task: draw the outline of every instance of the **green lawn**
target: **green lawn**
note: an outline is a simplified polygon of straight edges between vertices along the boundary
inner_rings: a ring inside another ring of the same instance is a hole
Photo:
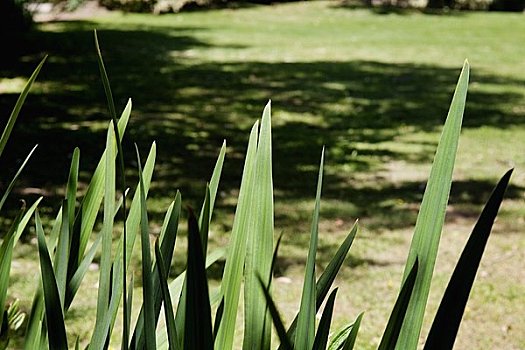
[[[414,13],[382,14],[342,7],[336,2],[303,2],[284,5],[196,12],[162,16],[118,14],[83,21],[40,24],[25,54],[18,63],[0,68],[0,112],[6,119],[25,80],[45,52],[50,56],[23,111],[3,160],[2,186],[12,174],[13,167],[37,142],[40,146],[10,204],[14,209],[19,198],[31,199],[44,193],[43,212],[49,216],[58,208],[74,146],[81,147],[82,180],[87,181],[102,151],[108,118],[95,55],[92,30],[96,27],[119,109],[132,97],[134,110],[124,147],[131,177],[135,172],[133,142],[137,142],[143,151],[156,139],[159,153],[149,206],[156,224],[179,188],[187,204],[198,207],[222,140],[227,139],[228,150],[211,240],[212,247],[226,244],[232,221],[249,127],[259,117],[267,100],[272,98],[273,116],[276,231],[285,233],[274,293],[288,322],[297,309],[307,248],[309,222],[315,193],[316,170],[322,146],[327,145],[326,173],[321,210],[320,269],[325,265],[357,217],[362,228],[340,277],[335,324],[341,326],[366,310],[356,348],[372,349],[378,342],[397,293],[415,219],[437,141],[463,60],[468,57],[473,69],[449,210],[427,316],[430,321],[455,263],[481,207],[499,176],[511,166],[516,170],[477,277],[457,343],[457,349],[525,349],[525,237],[522,232],[525,219],[525,79],[525,18],[522,14],[462,13],[440,16]],[[28,268],[36,268],[37,249],[29,237],[26,244],[17,247],[17,260],[13,265],[11,297],[21,298],[29,308],[33,280],[27,278]],[[69,317],[71,333],[86,338],[93,326],[84,318],[94,307],[95,275],[88,276],[83,293]],[[184,244],[180,245],[173,269],[180,272],[184,258]]]

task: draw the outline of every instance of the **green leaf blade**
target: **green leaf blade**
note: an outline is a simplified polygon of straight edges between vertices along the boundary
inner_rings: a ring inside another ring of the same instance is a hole
[[[190,209],[188,223],[188,251],[187,274],[187,288],[186,309],[184,333],[184,349],[209,350],[213,350],[213,333],[211,319],[211,311],[205,265],[198,223],[192,211]]]
[[[315,264],[318,241],[318,229],[320,209],[320,201],[322,186],[324,159],[324,148],[323,148],[319,170],[317,186],[317,190],[311,228],[309,252],[308,254],[300,308],[298,316],[297,328],[294,345],[298,349],[311,349],[314,343],[315,335],[316,296],[315,279]]]
[[[141,236],[142,258],[143,295],[144,315],[145,345],[145,349],[150,350],[156,350],[156,339],[155,334],[156,322],[154,312],[154,299],[153,284],[152,267],[149,234],[147,209],[146,202],[146,197],[144,187],[143,175],[138,148],[136,148],[139,169],[141,208]]]
[[[271,102],[268,102],[263,112],[254,169],[254,180],[252,184],[252,194],[251,207],[248,213],[249,227],[247,239],[247,245],[244,276],[245,274],[244,295],[245,319],[243,349],[248,350],[257,349],[266,350],[270,348],[271,335],[270,316],[266,304],[266,300],[258,284],[257,276],[263,276],[270,279],[273,252],[274,211],[273,202],[272,155],[271,112]]]
[[[317,332],[312,349],[315,350],[321,350],[326,349],[328,342],[330,328],[333,312],[337,290],[337,288],[335,288],[330,295],[328,299],[320,321]]]
[[[398,340],[402,325],[405,319],[408,306],[414,287],[418,271],[418,259],[416,259],[412,268],[400,291],[388,321],[381,341],[377,350],[388,350],[395,349]]]
[[[248,216],[250,205],[250,197],[254,175],[255,161],[257,147],[258,131],[259,122],[256,122],[251,130],[241,184],[240,188],[238,201],[232,229],[230,248],[227,255],[221,287],[222,292],[224,296],[224,309],[223,318],[215,342],[215,347],[219,349],[231,349],[233,345],[233,340],[235,329],[240,293],[241,280],[243,276],[244,260],[246,253],[246,238],[249,225]]]
[[[39,253],[44,295],[46,319],[51,321],[47,322],[48,335],[49,345],[51,349],[62,350],[67,350],[68,348],[64,317],[58,287],[44,235],[40,218],[36,211],[35,220]]]
[[[0,138],[0,157],[3,152],[20,112],[30,90],[39,73],[47,58],[46,55],[37,66],[25,85],[11,113],[6,125]]]
[[[455,268],[445,292],[432,325],[424,347],[425,350],[452,349],[455,341],[460,324],[482,256],[486,246],[490,233],[498,212],[511,176],[513,170],[511,169],[501,178],[482,211],[481,215],[477,221],[466,245]]]
[[[450,191],[453,171],[465,105],[469,78],[469,66],[466,60],[459,78],[435,157],[418,216],[409,254],[405,268],[404,279],[406,279],[416,258],[419,257],[419,271],[415,284],[413,295],[408,307],[407,316],[401,330],[396,350],[415,350],[418,343],[431,282],[434,267]]]
[[[342,350],[351,350],[354,348],[358,333],[360,326],[364,313],[361,313],[357,318],[353,325],[345,342],[343,346]]]

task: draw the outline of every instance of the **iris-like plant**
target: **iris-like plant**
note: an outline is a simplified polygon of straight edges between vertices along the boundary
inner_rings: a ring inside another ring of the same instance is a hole
[[[272,274],[281,238],[274,245],[274,215],[272,169],[271,105],[267,103],[260,121],[251,128],[237,206],[228,248],[208,252],[208,234],[226,150],[224,143],[207,187],[199,217],[189,209],[187,269],[172,281],[167,282],[177,236],[182,202],[178,192],[168,209],[159,235],[152,250],[149,238],[147,199],[155,162],[156,146],[154,142],[144,163],[137,152],[139,181],[127,210],[127,191],[121,142],[131,113],[131,100],[118,119],[100,50],[96,41],[100,71],[111,117],[107,130],[106,147],[83,198],[77,198],[80,151],[75,149],[66,186],[66,196],[47,237],[36,209],[41,197],[27,210],[23,207],[0,245],[0,310],[6,310],[0,317],[0,349],[6,349],[11,330],[20,327],[24,318],[15,304],[5,306],[13,249],[29,219],[34,213],[42,280],[37,286],[25,333],[25,349],[69,349],[65,318],[94,256],[100,250],[99,285],[95,325],[87,349],[107,349],[117,317],[121,315],[123,324],[122,349],[232,349],[240,304],[244,307],[243,349],[271,349],[272,322],[280,341],[279,349],[315,350],[320,349],[353,349],[363,317],[362,313],[335,335],[329,336],[337,289],[332,286],[357,233],[357,223],[352,228],[321,275],[316,279],[316,257],[325,150],[322,150],[300,309],[289,328],[282,323],[271,293]],[[469,65],[465,61],[438,147],[419,213],[401,287],[378,349],[414,350],[418,344],[447,205],[468,85]],[[452,349],[456,335],[481,257],[511,174],[511,169],[501,179],[480,215],[452,276],[425,344],[425,349]],[[139,237],[141,242],[142,280],[142,300],[137,321],[132,328],[133,280],[128,272],[134,245]],[[0,141],[1,154],[29,90],[43,64],[45,58],[32,75],[17,102]],[[224,257],[225,265],[220,289],[209,291],[205,268]],[[114,250],[112,244],[116,223],[121,219],[124,228]],[[102,229],[97,235],[93,234],[95,221],[101,205],[103,209]],[[26,158],[0,202],[0,209],[27,160]],[[324,302],[325,307],[317,326],[316,314]],[[163,308],[165,324],[159,325],[160,312]],[[115,201],[118,187],[121,197]],[[75,349],[81,348],[76,338]]]

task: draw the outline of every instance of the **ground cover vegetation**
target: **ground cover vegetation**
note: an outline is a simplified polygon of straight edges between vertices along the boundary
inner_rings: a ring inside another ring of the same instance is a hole
[[[281,278],[274,281],[274,295],[285,318],[290,321],[298,307],[300,286],[308,241],[309,222],[320,148],[326,143],[327,151],[318,255],[319,266],[324,268],[357,217],[361,217],[361,241],[356,241],[348,263],[354,268],[342,271],[338,304],[354,316],[367,309],[357,346],[370,349],[376,344],[394,301],[428,169],[457,74],[457,63],[480,54],[473,74],[446,229],[429,308],[432,314],[477,214],[499,176],[510,166],[522,167],[523,78],[515,68],[521,66],[519,40],[510,33],[505,40],[499,40],[509,20],[519,27],[521,17],[476,15],[460,17],[385,16],[316,4],[198,13],[152,20],[145,15],[97,19],[118,106],[123,107],[129,94],[134,98],[134,111],[126,137],[138,142],[142,150],[154,139],[158,140],[158,161],[148,205],[152,221],[158,223],[178,187],[193,206],[199,208],[204,186],[202,179],[208,179],[223,138],[228,139],[228,167],[224,170],[209,245],[214,248],[227,242],[234,208],[245,149],[245,134],[267,98],[272,97],[275,108],[273,121],[276,224],[285,234],[276,267]],[[47,23],[35,37],[35,48],[52,54],[13,136],[27,141],[27,147],[38,141],[40,155],[33,158],[22,175],[22,184],[6,205],[16,209],[16,198],[24,197],[31,204],[39,194],[47,194],[40,212],[50,226],[70,163],[62,158],[76,146],[95,151],[83,153],[79,188],[84,188],[103,148],[107,119],[93,52],[91,30],[95,22]],[[458,346],[488,341],[494,346],[522,347],[519,294],[524,282],[519,263],[524,248],[520,234],[523,177],[514,177],[503,212],[487,251],[488,268],[483,268],[468,308]],[[28,53],[23,64],[2,73],[2,106],[7,116],[25,80],[38,60],[39,52]],[[20,292],[9,296],[29,305],[34,281],[24,281],[24,270],[38,267],[34,244],[18,245],[12,279]],[[92,300],[79,294],[76,307],[68,315],[68,329],[86,339],[91,332],[83,320]],[[14,164],[26,154],[18,143],[9,146],[3,156]],[[485,329],[498,329],[488,340],[476,338],[468,325],[477,325]],[[126,164],[135,164],[133,145],[124,143]],[[89,272],[84,283],[87,295],[95,288],[96,280]],[[174,275],[185,266],[183,255],[175,254]],[[315,32],[306,24],[305,17],[318,19]],[[334,324],[342,326],[349,318],[334,314]],[[353,298],[340,297],[344,287],[354,291]],[[466,23],[475,30],[456,37]],[[219,280],[223,270],[216,267],[209,272]],[[263,34],[257,29],[264,23],[271,24]],[[46,169],[50,163],[58,170],[50,174]],[[450,31],[433,32],[437,25]],[[285,19],[286,25],[277,23],[273,18]],[[76,66],[67,65],[66,59],[75,60]],[[377,297],[366,291],[374,287]],[[273,37],[272,47],[264,38]],[[129,65],[118,65],[128,59]]]

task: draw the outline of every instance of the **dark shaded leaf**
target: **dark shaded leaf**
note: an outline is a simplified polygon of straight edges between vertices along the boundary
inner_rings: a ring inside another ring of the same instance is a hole
[[[319,350],[326,349],[328,341],[328,339],[335,301],[336,294],[338,289],[336,287],[330,295],[325,306],[317,331],[315,338],[314,344],[312,349]]]
[[[395,303],[381,341],[378,350],[391,350],[395,349],[401,328],[403,324],[416,279],[418,270],[418,259],[417,256],[412,268],[402,287]]]
[[[280,348],[287,350],[293,350],[293,347],[288,336],[284,325],[278,311],[272,298],[263,280],[259,276],[259,282],[262,289],[267,302],[268,308],[270,313],[278,336],[281,342]]]
[[[48,251],[40,218],[37,211],[35,215],[35,221],[37,236],[43,286],[46,320],[53,320],[47,322],[48,338],[50,349],[57,350],[67,350],[68,348],[66,332],[64,320],[64,316],[61,304],[57,283],[50,256]]]
[[[220,324],[222,320],[224,309],[224,296],[223,298],[222,296],[221,301],[216,311],[216,312],[213,329],[213,332],[214,342],[217,335],[218,330],[220,326]]]
[[[361,313],[357,318],[353,325],[347,338],[343,346],[342,350],[352,350],[354,347],[355,343],[358,333],[363,315],[365,313]]]
[[[358,227],[356,222],[351,230],[335,254],[326,268],[321,275],[316,284],[316,311],[318,311],[330,289],[341,267],[356,236]],[[297,316],[296,316],[287,332],[289,339],[294,339],[295,331],[297,324]],[[277,350],[284,350],[281,345]]]
[[[6,327],[7,327],[7,320],[2,313],[5,309],[5,304],[9,282],[10,271],[12,260],[12,256],[15,239],[15,233],[25,210],[25,205],[22,205],[22,208],[4,238],[0,247],[0,329]]]
[[[174,251],[178,229],[181,207],[181,195],[179,191],[177,191],[175,200],[170,206],[165,217],[160,236],[160,250],[164,259],[165,266],[164,267],[166,271],[169,271]],[[132,337],[130,349],[140,349],[144,347],[144,339],[143,335],[144,323],[144,310],[142,305],[134,332]],[[153,282],[154,298],[154,307],[155,321],[158,322],[162,303],[162,297],[159,282],[156,278]],[[158,273],[158,261],[155,261],[153,269],[157,275]]]
[[[493,225],[500,207],[504,194],[509,182],[513,169],[511,169],[502,177],[492,193],[475,225],[468,241],[454,270],[439,307],[431,328],[424,348],[425,350],[452,349],[454,344],[467,301],[485,248]]]
[[[175,321],[171,298],[167,282],[168,274],[165,268],[165,263],[160,250],[158,240],[156,240],[155,245],[155,252],[156,258],[158,265],[158,276],[160,284],[161,294],[164,307],[166,324],[168,336],[168,342],[170,350],[181,349],[176,343],[178,338],[176,332]]]
[[[144,189],[144,183],[141,162],[138,148],[135,144],[139,171],[141,207],[141,237],[142,259],[142,271],[143,293],[144,317],[145,345],[145,349],[150,350],[156,350],[156,334],[155,336],[156,322],[154,312],[154,299],[153,282],[151,256],[149,237],[148,220],[146,202],[146,197]]]
[[[213,338],[211,318],[211,312],[205,264],[197,219],[190,208],[188,222],[188,250],[187,275],[187,291],[184,336],[184,349],[203,350],[213,350]]]

